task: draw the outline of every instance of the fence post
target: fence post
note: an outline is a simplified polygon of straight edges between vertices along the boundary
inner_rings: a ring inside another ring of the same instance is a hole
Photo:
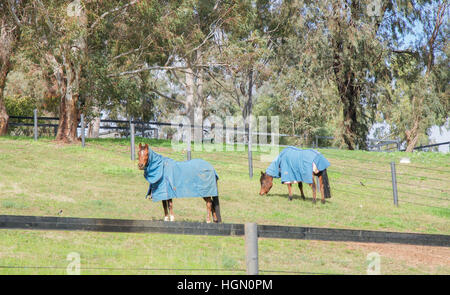
[[[134,123],[131,123],[132,122],[130,118],[130,135],[131,155],[131,160],[134,161],[135,159],[135,127]]]
[[[81,114],[80,122],[81,128],[81,133],[82,147],[85,147],[85,127],[84,118],[84,114]]]
[[[38,137],[38,132],[37,115],[37,109],[35,109],[33,110],[34,122],[34,140],[37,141]]]
[[[189,126],[187,137],[186,149],[187,151],[187,159],[188,161],[191,160],[191,146],[192,132],[195,127],[192,123]]]
[[[188,161],[191,160],[191,143],[189,139],[189,142],[187,144],[187,159]]]
[[[257,223],[245,223],[245,237],[246,259],[246,267],[248,275],[258,275],[258,242]]]
[[[249,122],[248,135],[248,159],[249,177],[252,178],[253,176],[253,171],[252,154],[252,139],[251,126]]]
[[[392,180],[393,194],[394,206],[395,204],[398,208],[398,194],[397,189],[396,172],[395,163],[394,161],[390,163],[391,165],[391,172]]]

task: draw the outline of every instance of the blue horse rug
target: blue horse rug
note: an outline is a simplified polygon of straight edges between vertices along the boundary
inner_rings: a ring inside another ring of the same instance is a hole
[[[329,162],[320,152],[310,149],[302,150],[295,147],[289,146],[282,151],[266,170],[267,174],[275,178],[281,178],[281,183],[290,182],[302,182],[312,184],[313,182],[313,162],[319,171],[323,171],[330,166]]]
[[[144,176],[150,184],[147,196],[151,194],[153,202],[167,200],[175,198],[200,197],[213,197],[218,196],[217,181],[219,177],[211,164],[201,159],[195,159],[188,161],[176,161],[158,154],[149,149],[149,156],[147,165],[144,172]]]

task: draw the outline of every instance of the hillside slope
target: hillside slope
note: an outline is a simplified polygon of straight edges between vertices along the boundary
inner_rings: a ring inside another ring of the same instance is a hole
[[[300,200],[298,188],[294,189],[294,201],[288,202],[287,188],[277,180],[268,196],[259,196],[259,171],[267,168],[269,162],[261,162],[261,152],[254,152],[254,179],[248,178],[247,155],[246,151],[220,152],[193,152],[193,157],[206,159],[214,166],[220,176],[219,187],[222,214],[224,221],[233,223],[256,222],[262,224],[295,225],[436,233],[450,234],[450,181],[450,154],[426,153],[415,153],[411,155],[411,164],[399,164],[399,160],[406,153],[383,153],[324,149],[320,151],[330,160],[329,176],[332,190],[332,198],[324,205],[319,203],[312,205],[312,191],[307,185],[304,189],[308,201]],[[35,142],[29,139],[1,138],[0,143],[0,213],[5,214],[30,215],[55,215],[62,209],[65,216],[147,219],[161,219],[163,215],[162,204],[143,199],[149,187],[141,171],[137,169],[137,163],[130,160],[128,140],[88,140],[86,149],[73,145],[58,145],[46,138]],[[174,208],[177,220],[204,221],[206,212],[204,201],[199,198],[175,200]],[[135,143],[148,142],[155,151],[177,160],[184,160],[185,154],[172,150],[170,142],[138,139]],[[390,165],[391,160],[397,162],[397,176],[399,195],[399,208],[393,205]]]

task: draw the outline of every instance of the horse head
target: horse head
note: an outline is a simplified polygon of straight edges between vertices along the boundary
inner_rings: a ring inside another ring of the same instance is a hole
[[[147,164],[149,156],[149,148],[148,144],[143,145],[140,143],[139,142],[138,160],[138,167],[140,170],[144,170]]]
[[[260,182],[261,184],[260,195],[264,195],[268,193],[272,187],[273,185],[273,177],[262,171],[261,170]]]

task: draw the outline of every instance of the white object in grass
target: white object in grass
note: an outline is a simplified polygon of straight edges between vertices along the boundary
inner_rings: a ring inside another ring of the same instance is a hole
[[[410,159],[405,157],[406,158],[401,158],[400,161],[400,163],[405,164],[410,164],[410,162],[411,164]]]

